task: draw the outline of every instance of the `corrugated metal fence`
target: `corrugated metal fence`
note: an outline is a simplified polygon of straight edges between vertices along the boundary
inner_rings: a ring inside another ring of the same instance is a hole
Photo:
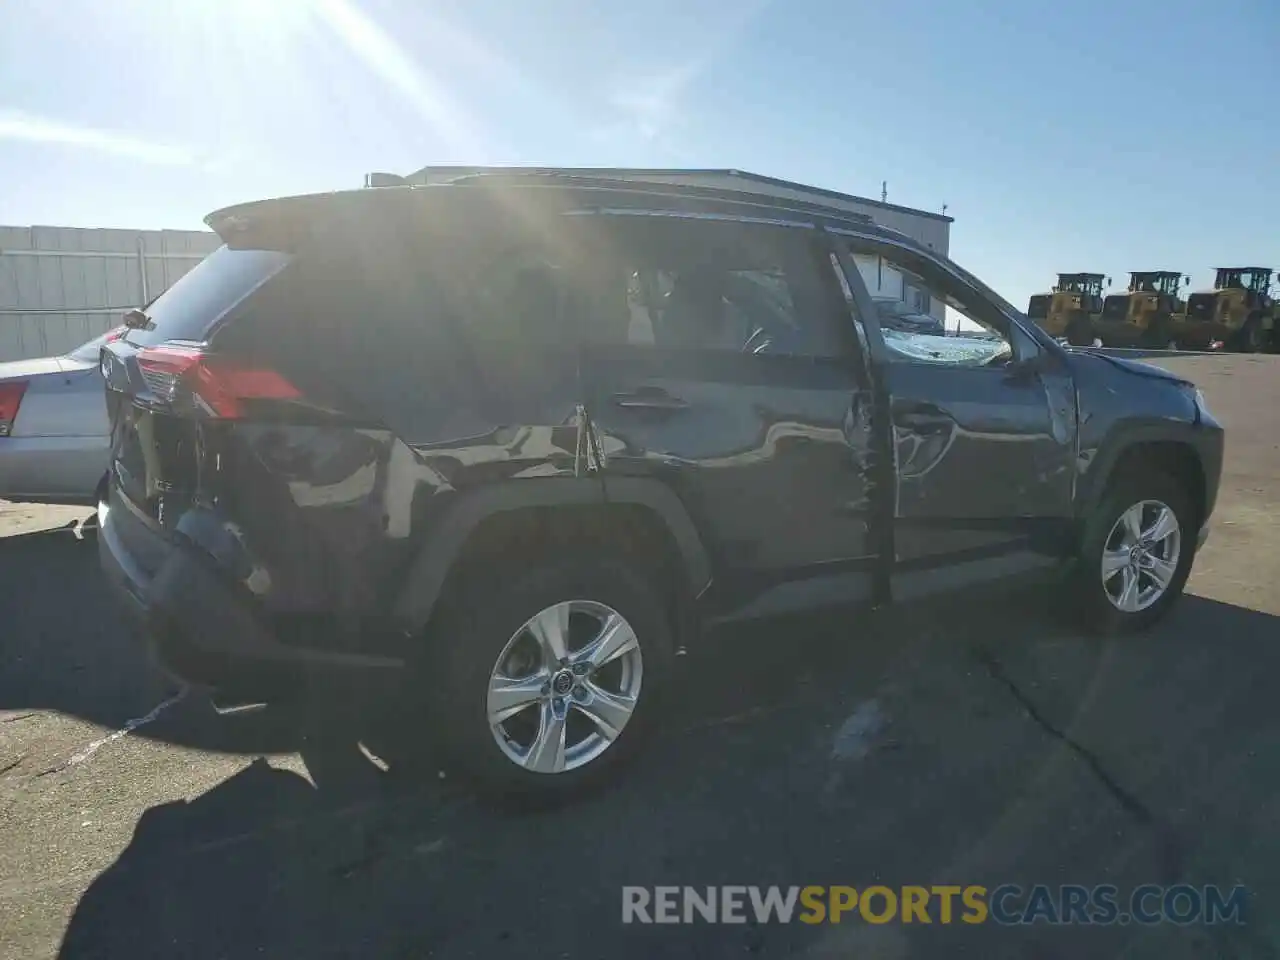
[[[148,303],[220,244],[216,235],[206,231],[158,231],[0,226],[0,361],[61,354],[117,324],[123,311]]]

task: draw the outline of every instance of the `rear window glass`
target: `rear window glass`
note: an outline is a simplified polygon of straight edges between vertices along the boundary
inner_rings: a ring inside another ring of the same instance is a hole
[[[212,328],[230,311],[262,284],[282,270],[290,260],[289,254],[271,250],[235,249],[223,246],[212,253],[155,300],[146,311],[152,322],[152,328],[131,330],[127,336],[128,342],[139,345],[149,345],[171,340],[204,340]]]

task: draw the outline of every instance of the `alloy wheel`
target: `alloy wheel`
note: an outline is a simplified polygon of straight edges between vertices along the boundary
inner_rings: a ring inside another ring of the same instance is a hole
[[[587,765],[609,749],[632,717],[640,696],[643,674],[642,652],[634,630],[622,615],[604,603],[574,599],[549,606],[525,622],[510,638],[491,670],[487,694],[487,716],[494,740],[507,758],[530,772],[545,774],[563,773]]]
[[[1135,613],[1148,608],[1166,594],[1176,574],[1181,548],[1181,532],[1176,513],[1166,504],[1153,500],[1143,500],[1131,506],[1120,515],[1104,543],[1101,562],[1101,576],[1103,588],[1113,606],[1125,613]]]

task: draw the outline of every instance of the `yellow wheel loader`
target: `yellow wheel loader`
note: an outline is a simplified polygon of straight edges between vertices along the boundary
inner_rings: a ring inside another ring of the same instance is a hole
[[[1180,318],[1186,309],[1180,295],[1184,275],[1173,271],[1131,271],[1127,292],[1106,295],[1100,316],[1094,323],[1095,333],[1105,346],[1163,348],[1173,346],[1176,339],[1173,330],[1175,318]]]
[[[1056,284],[1050,293],[1035,294],[1030,298],[1027,314],[1030,319],[1055,338],[1066,338],[1071,345],[1084,346],[1092,344],[1094,338],[1093,323],[1101,311],[1104,275],[1097,273],[1060,273]]]
[[[1274,349],[1276,345],[1275,331],[1280,324],[1280,310],[1270,288],[1273,269],[1263,267],[1226,267],[1217,269],[1213,291],[1197,291],[1188,297],[1185,315],[1174,323],[1175,339],[1183,346],[1204,348],[1219,342],[1229,351],[1254,353]]]

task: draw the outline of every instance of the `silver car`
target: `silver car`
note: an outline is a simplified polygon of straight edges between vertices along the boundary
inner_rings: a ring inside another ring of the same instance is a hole
[[[87,342],[63,356],[0,363],[0,499],[56,503],[93,504],[108,465],[109,431],[99,360],[100,346],[121,334],[124,328],[116,328]]]

